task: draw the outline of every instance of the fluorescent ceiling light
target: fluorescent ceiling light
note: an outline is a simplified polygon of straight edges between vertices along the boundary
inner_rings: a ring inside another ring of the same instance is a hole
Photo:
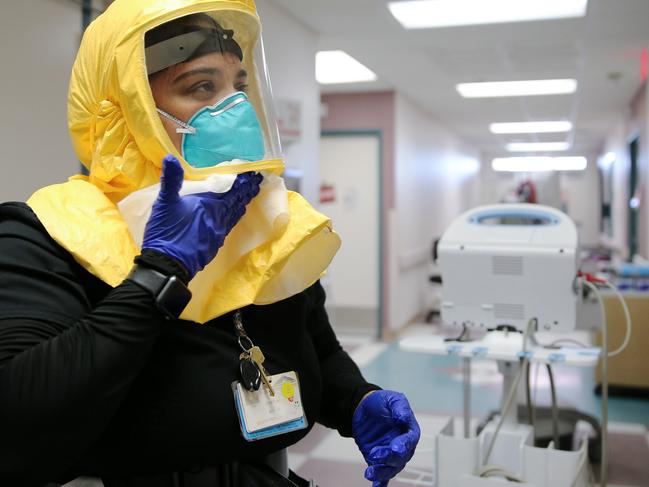
[[[510,172],[530,172],[553,171],[581,171],[587,169],[587,159],[584,157],[512,157],[508,158],[497,158],[492,161],[492,167],[495,171]]]
[[[509,152],[538,152],[545,151],[552,152],[565,151],[570,148],[570,144],[567,142],[543,142],[541,143],[509,143],[506,147]]]
[[[615,162],[617,157],[615,152],[608,152],[602,158],[600,163],[600,167],[607,169],[611,167]]]
[[[546,121],[542,122],[524,122],[502,123],[494,123],[490,124],[490,131],[495,134],[515,134],[538,133],[552,133],[569,132],[573,126],[571,122],[567,121]]]
[[[577,92],[577,81],[573,79],[555,79],[553,80],[537,80],[493,82],[466,83],[458,84],[456,88],[460,95],[466,98],[499,97],[529,96],[567,94]]]
[[[501,23],[583,17],[586,13],[588,0],[415,0],[409,1],[389,2],[388,7],[392,14],[406,29],[433,28],[456,26]]]
[[[334,84],[345,83],[366,82],[378,80],[376,74],[352,57],[343,51],[321,51],[316,54],[316,77],[318,82],[322,84]]]

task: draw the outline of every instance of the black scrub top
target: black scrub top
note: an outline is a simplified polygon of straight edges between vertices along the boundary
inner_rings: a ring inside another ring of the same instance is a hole
[[[148,292],[128,280],[113,289],[89,273],[50,237],[31,209],[23,203],[0,204],[0,486],[36,486],[82,474],[102,476],[141,475],[204,467],[239,460],[259,458],[299,441],[310,429],[249,443],[241,437],[230,384],[237,379],[240,352],[230,313],[202,325],[193,322],[165,319]],[[310,427],[317,421],[350,437],[352,413],[362,396],[378,387],[368,384],[336,338],[324,309],[325,293],[319,283],[286,300],[268,306],[249,306],[242,309],[243,323],[250,338],[263,350],[270,375],[294,369],[299,375],[303,404]],[[185,271],[174,261],[156,252],[143,252],[140,262],[181,278]]]

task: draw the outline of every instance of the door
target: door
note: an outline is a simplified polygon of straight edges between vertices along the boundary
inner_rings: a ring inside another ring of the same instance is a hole
[[[337,332],[378,337],[380,325],[381,253],[380,202],[380,182],[381,140],[380,133],[323,133],[320,146],[321,202],[320,210],[332,219],[334,230],[341,235],[342,246],[328,270],[323,282],[327,295],[327,307],[332,324]]]

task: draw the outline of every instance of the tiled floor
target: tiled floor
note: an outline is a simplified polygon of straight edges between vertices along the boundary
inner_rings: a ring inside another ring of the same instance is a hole
[[[305,440],[291,449],[289,453],[289,465],[304,477],[316,479],[320,487],[367,487],[371,484],[362,478],[365,467],[363,459],[352,439],[342,438],[336,432],[317,425]],[[618,486],[632,487],[649,486],[649,439],[646,427],[629,429],[628,423],[619,425],[611,424],[609,439],[611,457],[609,463],[609,487]],[[412,485],[431,486],[433,477],[433,452],[434,436],[446,423],[449,417],[417,412],[417,417],[422,429],[422,437],[418,449],[405,471],[394,480],[391,485]]]
[[[402,391],[408,396],[422,428],[423,436],[415,456],[403,473],[389,485],[432,485],[434,436],[446,424],[449,416],[460,417],[462,409],[462,379],[459,359],[404,352],[394,343],[388,345],[360,339],[347,340],[343,337],[341,341],[360,366],[367,379],[385,388]],[[611,398],[609,402],[610,438],[609,486],[649,486],[649,400]],[[316,425],[308,437],[289,451],[289,463],[302,476],[315,478],[320,487],[366,487],[370,485],[363,477],[365,463],[353,440],[342,438],[335,432]],[[568,367],[555,367],[555,374],[560,404],[573,407],[599,418],[600,399],[593,393],[594,382],[592,370],[581,370]],[[494,363],[477,361],[472,366],[472,390],[471,413],[474,423],[492,410],[498,409],[501,393],[501,378]],[[536,404],[549,404],[549,385],[542,369],[538,374],[533,368],[532,384],[536,384]],[[431,326],[421,326],[408,333],[431,333]]]

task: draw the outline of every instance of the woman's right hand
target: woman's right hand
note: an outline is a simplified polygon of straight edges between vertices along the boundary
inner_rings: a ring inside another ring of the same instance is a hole
[[[180,196],[179,192],[183,184],[184,172],[177,158],[170,155],[164,159],[160,191],[145,229],[142,249],[153,249],[176,259],[187,269],[192,278],[209,263],[213,260],[228,234],[245,213],[247,204],[259,193],[259,187],[263,179],[260,174],[250,172],[238,175],[231,189],[225,193],[203,193]]]

